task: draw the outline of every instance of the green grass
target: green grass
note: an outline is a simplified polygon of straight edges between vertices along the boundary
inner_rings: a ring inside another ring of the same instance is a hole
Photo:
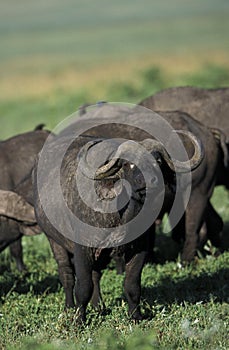
[[[127,316],[127,306],[123,292],[123,275],[117,275],[113,263],[104,271],[101,283],[102,292],[106,307],[104,314],[99,314],[89,305],[87,315],[87,322],[85,326],[80,326],[75,323],[73,310],[64,313],[64,294],[58,278],[56,264],[52,256],[49,245],[44,235],[37,236],[23,239],[24,255],[29,273],[21,276],[16,270],[15,263],[11,261],[7,249],[0,256],[0,349],[31,349],[48,350],[65,348],[70,349],[143,349],[228,349],[229,345],[228,333],[229,321],[229,286],[228,282],[229,274],[229,254],[228,225],[229,215],[227,203],[227,194],[223,188],[217,188],[213,200],[214,204],[218,203],[218,209],[227,224],[224,231],[226,251],[218,257],[214,257],[214,249],[208,245],[208,255],[204,258],[200,258],[187,267],[180,269],[178,251],[170,236],[163,236],[158,232],[155,250],[168,259],[164,263],[145,266],[142,277],[142,310],[148,318],[139,324],[134,324]]]
[[[157,66],[148,66],[147,68],[136,70],[133,74],[132,79],[128,79],[124,82],[118,79],[106,82],[103,86],[102,93],[89,86],[88,88],[71,90],[61,89],[50,90],[50,94],[40,96],[13,98],[2,100],[0,98],[1,116],[1,123],[5,126],[0,129],[0,138],[3,139],[25,131],[32,130],[38,123],[45,123],[47,128],[52,129],[60,122],[78,109],[81,104],[88,103],[95,103],[100,100],[119,102],[138,103],[144,98],[162,89],[173,86],[184,85],[192,85],[209,88],[220,87],[229,85],[229,67],[212,64],[208,65],[190,73],[181,73],[172,78],[167,73]]]
[[[88,311],[88,320],[85,326],[79,327],[74,321],[74,311],[64,312],[63,308],[64,298],[62,289],[58,281],[54,262],[49,252],[45,255],[42,251],[48,247],[44,237],[40,237],[25,243],[26,260],[30,273],[27,277],[15,276],[15,272],[5,271],[0,278],[2,300],[0,324],[1,328],[0,348],[16,348],[40,344],[39,349],[47,348],[43,345],[51,342],[53,350],[66,346],[75,347],[82,349],[100,349],[102,344],[107,349],[109,342],[112,349],[129,349],[134,342],[142,349],[148,349],[149,345],[155,344],[155,348],[166,349],[204,349],[208,347],[212,349],[227,349],[229,345],[227,335],[229,310],[228,303],[228,272],[229,254],[225,253],[216,259],[211,256],[207,259],[200,260],[191,266],[180,269],[176,262],[168,262],[164,265],[146,266],[143,271],[142,284],[142,308],[151,318],[137,325],[128,319],[126,304],[124,300],[122,285],[124,276],[118,276],[111,267],[105,271],[102,281],[103,296],[106,303],[106,311],[103,315],[99,315],[89,306]],[[9,260],[5,258],[5,263],[8,267]]]

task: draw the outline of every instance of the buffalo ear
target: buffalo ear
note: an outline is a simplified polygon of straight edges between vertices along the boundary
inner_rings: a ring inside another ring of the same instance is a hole
[[[0,215],[2,215],[11,218],[15,220],[26,222],[34,224],[36,221],[34,212],[34,208],[22,197],[16,193],[11,191],[8,191],[0,190]]]
[[[229,165],[229,144],[226,143],[226,136],[222,131],[222,130],[215,128],[210,128],[211,131],[218,145],[221,149],[223,153],[224,166],[227,168]]]

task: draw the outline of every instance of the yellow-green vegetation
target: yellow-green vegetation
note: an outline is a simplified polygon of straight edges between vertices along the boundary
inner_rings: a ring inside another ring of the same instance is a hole
[[[190,0],[186,1],[180,0],[167,1],[147,0],[138,1],[118,0],[114,2],[110,0],[96,0],[89,3],[83,0],[54,0],[44,1],[12,0],[1,3],[0,20],[0,112],[1,124],[0,139],[33,128],[37,123],[45,122],[50,129],[58,122],[76,110],[80,104],[87,102],[93,103],[99,100],[122,101],[137,103],[141,99],[156,91],[169,86],[191,84],[209,87],[228,85],[229,62],[228,58],[229,4],[227,0]]]
[[[41,95],[28,95],[8,98],[0,101],[1,111],[1,121],[4,126],[0,130],[0,137],[3,139],[18,133],[31,130],[39,123],[45,123],[48,129],[52,129],[59,122],[77,110],[79,106],[85,103],[95,103],[102,100],[119,102],[138,103],[142,99],[164,88],[181,85],[191,85],[205,87],[220,87],[229,85],[229,65],[223,65],[208,63],[195,70],[188,72],[178,72],[177,75],[169,73],[158,65],[150,65],[146,67],[133,68],[131,74],[124,79],[112,78],[105,82],[98,80],[82,88],[71,89],[50,87],[49,92]]]
[[[205,87],[218,87],[229,86],[228,34],[229,30],[229,4],[227,0],[175,0],[171,1],[143,0],[139,1],[117,0],[97,0],[89,2],[84,0],[44,0],[38,1],[12,0],[1,3],[0,18],[0,101],[1,139],[32,129],[39,123],[45,123],[49,129],[77,110],[80,105],[101,100],[137,103],[148,95],[167,87],[178,85],[191,85]],[[210,244],[206,245],[206,257],[201,256],[189,266],[180,269],[178,248],[169,235],[157,234],[155,253],[160,263],[145,266],[142,278],[142,309],[148,318],[139,324],[135,324],[128,318],[127,307],[122,287],[124,276],[117,275],[113,263],[104,272],[102,280],[102,291],[106,307],[103,313],[99,314],[89,306],[86,326],[76,325],[73,311],[64,312],[64,294],[58,278],[57,269],[45,235],[23,238],[24,256],[28,274],[20,275],[6,250],[0,255],[0,349],[46,350],[71,349],[147,350],[154,349],[228,349],[229,309],[229,240],[228,236],[229,218],[228,193],[221,187],[216,189],[212,201],[225,222],[223,240],[226,251],[218,257],[214,256],[215,250]]]

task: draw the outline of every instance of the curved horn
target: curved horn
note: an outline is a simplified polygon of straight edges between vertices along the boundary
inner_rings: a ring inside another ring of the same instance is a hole
[[[103,141],[101,140],[94,140],[87,142],[80,150],[77,156],[78,161],[78,165],[84,175],[91,179],[94,179],[94,173],[92,168],[88,163],[86,157],[88,152],[90,148],[99,143]]]
[[[135,154],[136,148],[136,142],[132,140],[128,140],[126,141],[121,143],[117,148],[117,152],[113,155],[111,160],[106,164],[97,169],[95,178],[97,179],[101,179],[116,174],[118,171],[122,166],[122,162],[119,161],[124,157],[124,159],[128,158],[128,154],[129,152]]]
[[[192,132],[185,130],[174,130],[176,133],[181,134],[188,136],[194,147],[194,153],[192,157],[187,161],[182,162],[175,160],[174,164],[179,168],[182,169],[182,166],[184,169],[184,173],[186,168],[189,169],[193,170],[197,168],[199,166],[203,159],[204,155],[204,149],[201,140],[196,137]],[[178,161],[178,165],[177,163]]]
[[[171,170],[181,172],[187,172],[191,170],[193,170],[198,167],[202,160],[204,155],[204,152],[201,144],[197,137],[190,132],[185,130],[173,130],[177,133],[184,134],[189,137],[194,147],[194,154],[190,160],[186,161],[180,161],[175,159],[171,159],[170,155],[168,153],[162,143],[157,140],[153,139],[146,139],[140,143],[150,152],[155,151],[161,154],[164,159],[170,168]]]
[[[104,165],[103,165],[96,170],[88,164],[87,158],[87,154],[90,148],[103,141],[105,141],[101,139],[97,140],[94,140],[87,143],[80,151],[78,155],[79,162],[79,166],[83,174],[87,176],[90,179],[99,180],[112,175],[117,172],[118,168],[119,170],[121,166],[122,165],[118,166],[119,159],[115,158],[113,158]]]
[[[97,180],[105,178],[113,175],[121,168],[121,164],[119,164],[119,159],[117,158],[112,158],[108,163],[102,166],[96,170],[94,178]]]

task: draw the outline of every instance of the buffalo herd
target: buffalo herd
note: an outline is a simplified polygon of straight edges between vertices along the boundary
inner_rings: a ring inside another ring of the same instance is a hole
[[[141,283],[141,274],[144,264],[152,260],[156,227],[167,213],[173,239],[182,245],[181,258],[183,264],[191,262],[208,239],[217,248],[219,253],[224,250],[222,239],[223,221],[210,201],[215,186],[222,185],[229,190],[229,88],[211,89],[204,89],[192,87],[176,87],[164,90],[141,101],[138,105],[118,104],[101,102],[94,106],[86,105],[80,108],[76,118],[71,119],[69,124],[60,131],[50,132],[42,129],[44,125],[38,125],[33,131],[18,135],[0,143],[0,252],[8,246],[20,272],[27,268],[23,261],[21,240],[23,236],[29,236],[44,232],[49,242],[58,266],[59,276],[64,289],[66,307],[76,307],[79,322],[85,322],[87,305],[91,301],[94,307],[99,308],[103,305],[100,289],[100,279],[103,271],[112,258],[122,264],[125,272],[124,287],[130,317],[137,321],[143,317],[140,311]]]

